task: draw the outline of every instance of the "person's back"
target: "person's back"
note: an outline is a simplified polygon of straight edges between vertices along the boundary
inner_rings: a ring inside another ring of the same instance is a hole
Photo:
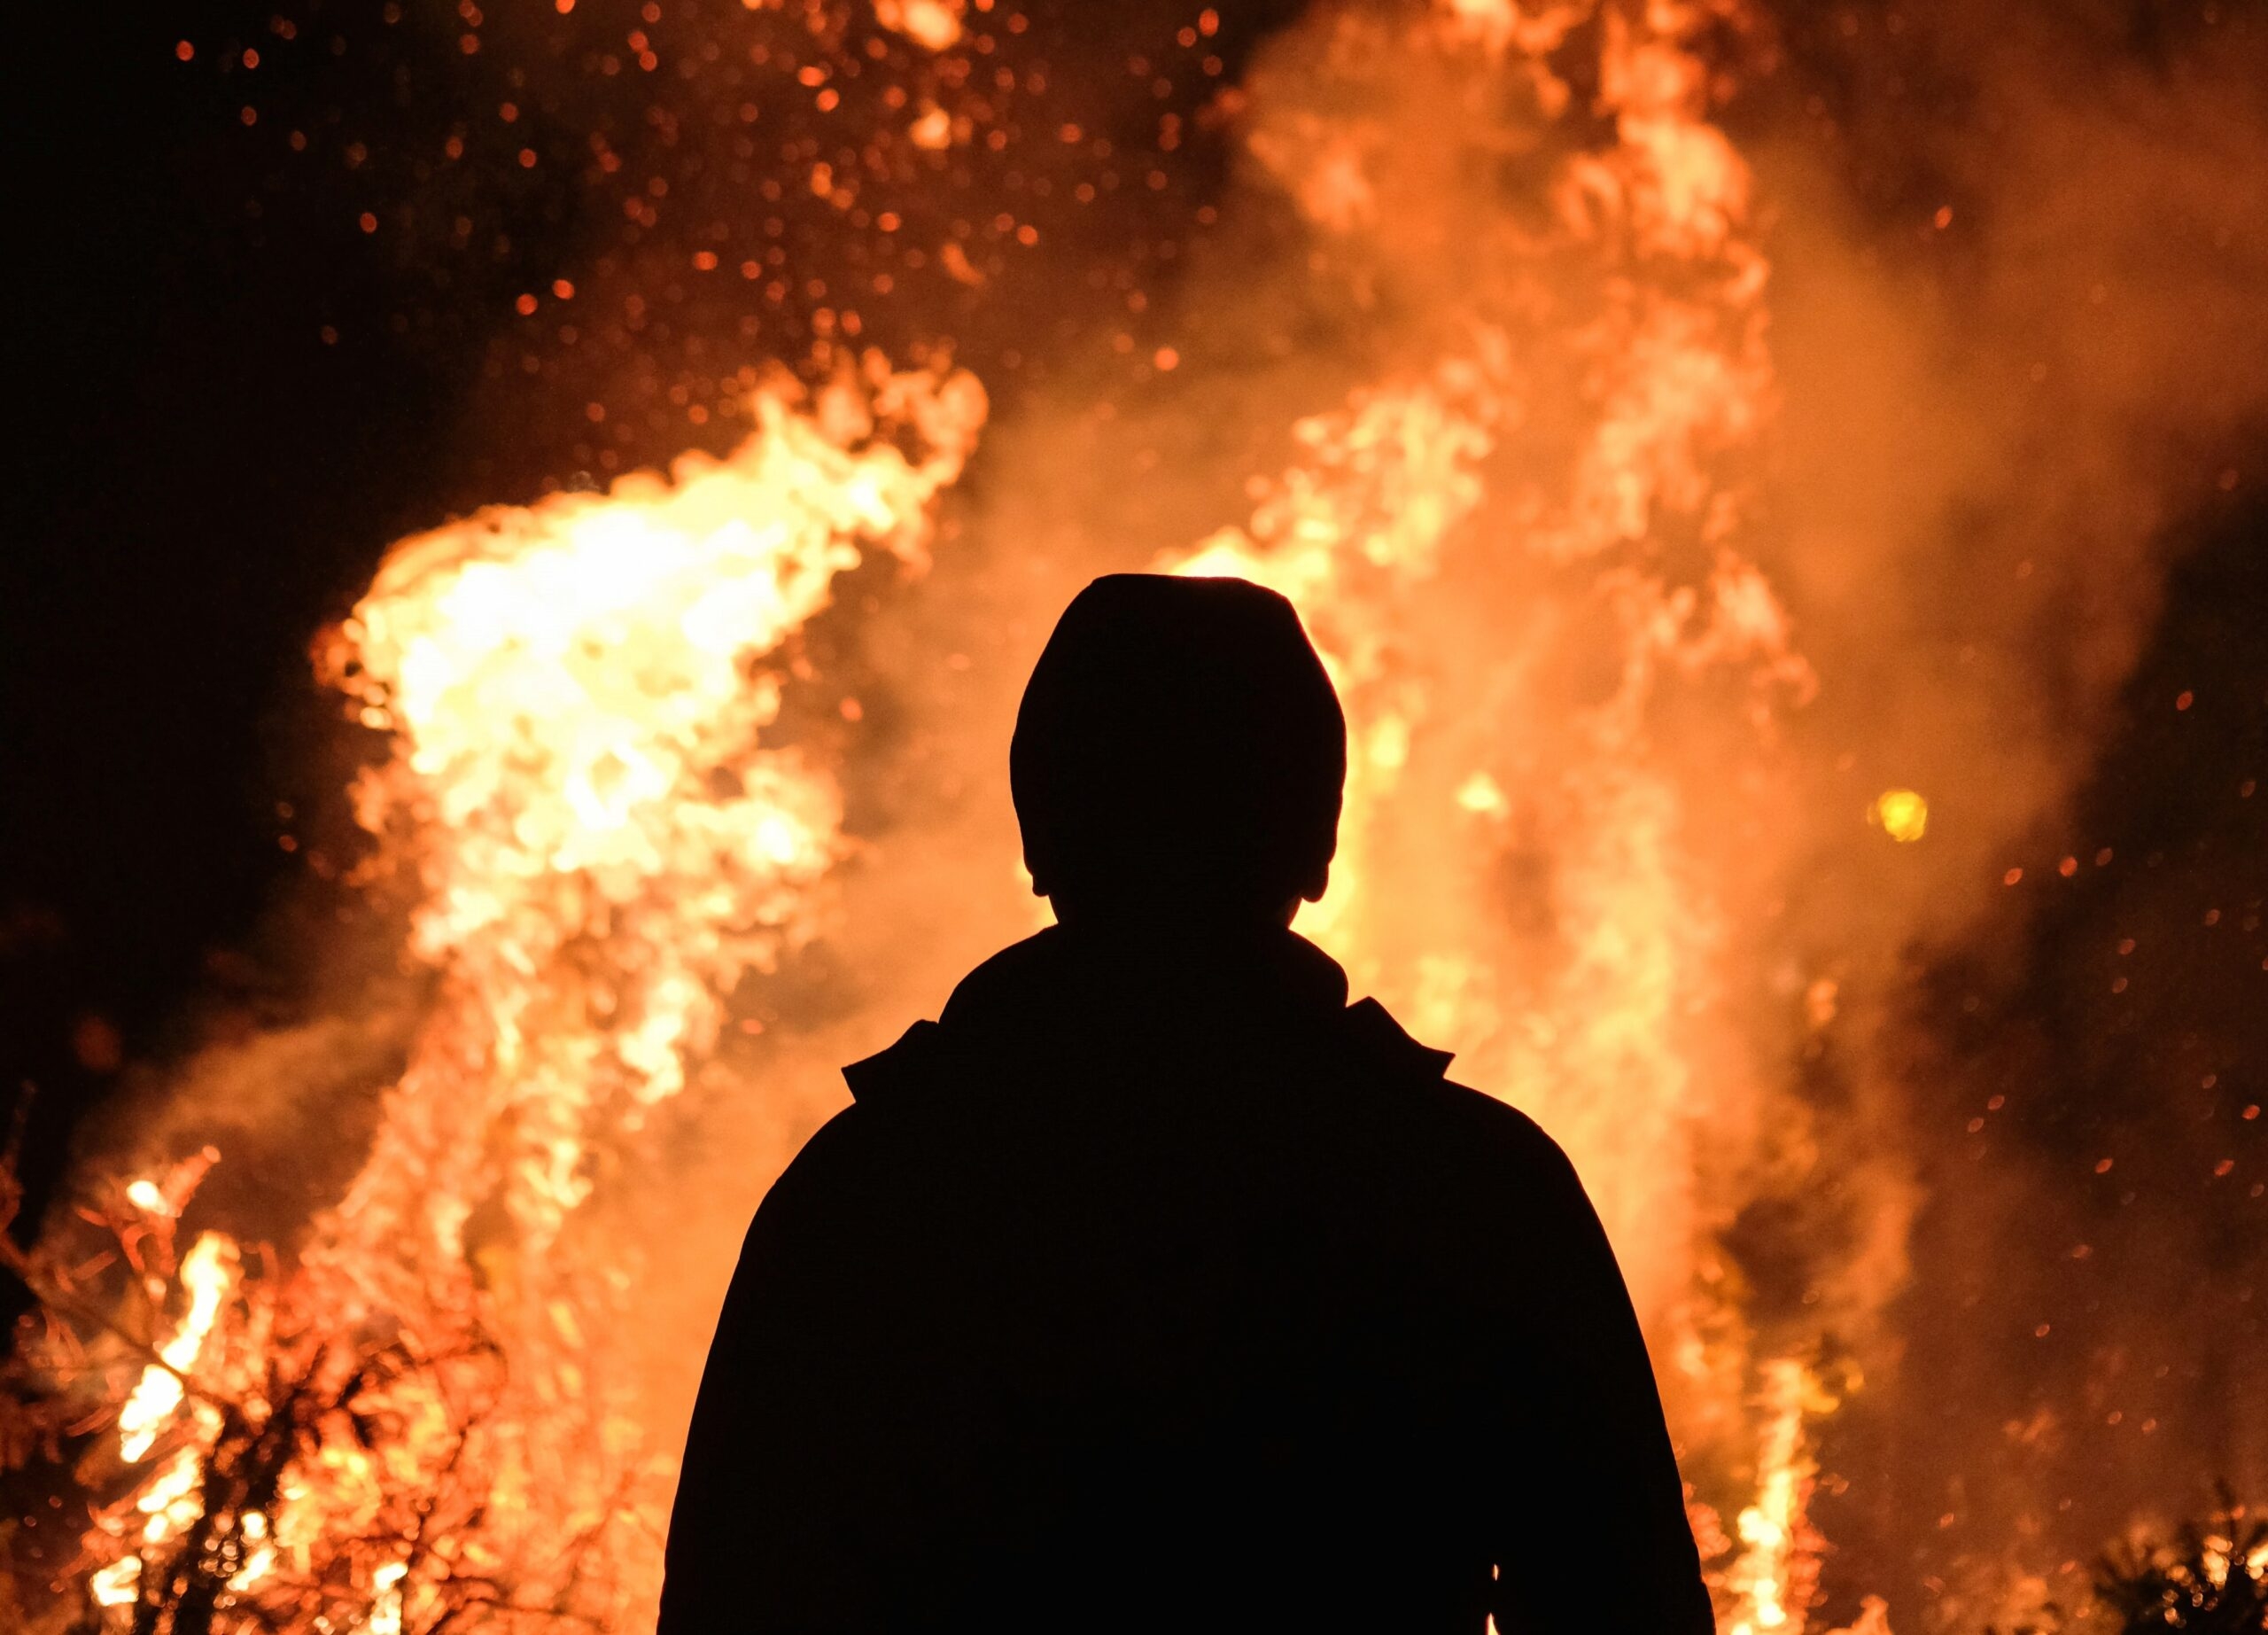
[[[1059,826],[1118,771],[1049,764],[1045,658],[1019,728],[1017,797],[1035,876],[1068,922],[995,956],[959,986],[940,1018],[848,1072],[856,1102],[812,1139],[758,1212],[709,1359],[670,1539],[662,1632],[1337,1629],[1388,1631],[1620,1631],[1699,1635],[1712,1623],[1643,1342],[1599,1226],[1559,1150],[1521,1114],[1444,1078],[1447,1057],[1412,1042],[1374,1002],[1350,1006],[1340,968],[1283,926],[1291,906],[1222,913],[1216,873],[1200,891],[1111,892]],[[1102,662],[1198,597],[1264,597],[1250,586],[1104,580]],[[1276,776],[1295,803],[1328,783],[1333,826],[1339,770],[1327,757]],[[1313,833],[1269,886],[1322,889]],[[1094,683],[1073,674],[1068,722],[1091,727]],[[1254,851],[1231,833],[1213,855],[1247,870]],[[1127,821],[1100,855],[1121,856],[1141,825]]]

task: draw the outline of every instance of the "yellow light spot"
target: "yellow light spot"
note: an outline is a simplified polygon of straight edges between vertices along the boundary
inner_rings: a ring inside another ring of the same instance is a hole
[[[130,1183],[126,1189],[127,1199],[136,1207],[147,1212],[169,1215],[171,1211],[162,1193],[153,1181],[142,1178]]]
[[[1868,810],[1869,820],[1885,831],[1895,843],[1908,844],[1922,839],[1927,829],[1929,809],[1927,799],[1916,790],[1895,787],[1880,794]]]
[[[940,151],[951,146],[952,133],[952,118],[941,107],[929,104],[908,127],[908,137],[916,146],[930,151]]]
[[[1486,771],[1475,771],[1459,788],[1455,797],[1457,806],[1464,811],[1486,816],[1501,817],[1509,810],[1509,802],[1496,782]]]

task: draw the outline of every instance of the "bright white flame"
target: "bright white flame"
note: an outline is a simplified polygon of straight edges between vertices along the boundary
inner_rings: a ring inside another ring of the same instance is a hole
[[[143,1562],[138,1555],[128,1554],[95,1572],[89,1578],[89,1591],[97,1605],[106,1608],[128,1605],[136,1600]]]
[[[1803,1434],[1806,1410],[1819,1393],[1801,1363],[1790,1359],[1775,1359],[1764,1366],[1764,1405],[1769,1415],[1763,1431],[1757,1499],[1739,1514],[1736,1530],[1746,1549],[1728,1578],[1739,1600],[1726,1635],[1801,1635],[1806,1611],[1795,1590],[1795,1576],[1801,1567],[1799,1538],[1809,1483],[1816,1470]]]
[[[231,1589],[241,1591],[253,1587],[273,1570],[277,1558],[277,1552],[271,1539],[268,1517],[260,1511],[250,1511],[241,1518],[240,1530],[244,1538],[252,1546],[246,1553],[242,1568],[228,1580]]]
[[[194,1448],[180,1448],[161,1468],[158,1475],[136,1499],[136,1508],[148,1517],[141,1539],[144,1545],[157,1544],[197,1519],[203,1508],[194,1494],[202,1473],[202,1460]]]
[[[408,1566],[401,1561],[380,1565],[372,1575],[374,1594],[371,1614],[367,1628],[368,1635],[402,1635],[402,1596],[400,1585],[407,1575]]]
[[[119,1416],[121,1457],[130,1464],[145,1457],[157,1438],[171,1421],[183,1398],[183,1374],[192,1366],[237,1276],[238,1258],[236,1244],[222,1234],[202,1234],[182,1265],[180,1281],[190,1292],[190,1307],[173,1337],[159,1348],[160,1363],[149,1364]]]

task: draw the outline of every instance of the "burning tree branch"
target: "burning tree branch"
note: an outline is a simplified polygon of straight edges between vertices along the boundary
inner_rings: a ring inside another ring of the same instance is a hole
[[[2268,1520],[2249,1511],[2224,1483],[2216,1512],[2203,1521],[2185,1521],[2169,1538],[2136,1538],[2111,1548],[2098,1560],[2093,1579],[2093,1602],[2076,1614],[2053,1603],[2042,1608],[2035,1620],[2016,1624],[2008,1635],[2162,1635],[2168,1631],[2191,1635],[2260,1635],[2268,1631]],[[1985,1635],[2001,1635],[1989,1626]]]
[[[463,1306],[437,1301],[412,1324],[392,1317],[341,1329],[318,1270],[232,1280],[189,1352],[152,1342],[89,1295],[58,1243],[27,1252],[9,1241],[0,1257],[40,1300],[39,1318],[8,1365],[0,1443],[18,1479],[43,1460],[88,1495],[89,1519],[72,1588],[40,1612],[38,1628],[170,1635],[332,1627],[433,1635],[483,1613],[485,1627],[609,1626],[623,1590],[590,1565],[609,1560],[601,1536],[634,1505],[629,1475],[578,1541],[541,1559],[501,1552],[489,1524],[499,1481],[497,1411],[508,1374],[505,1349]],[[138,1272],[116,1282],[115,1302],[198,1307],[173,1252],[174,1220],[188,1196],[177,1187],[160,1208],[82,1205],[77,1218],[101,1226],[113,1249],[79,1262]],[[21,1203],[10,1154],[0,1157],[0,1231]],[[138,1433],[123,1422],[136,1403],[157,1403]],[[179,1388],[144,1395],[152,1376]]]
[[[2225,1485],[2218,1513],[2204,1522],[2184,1522],[2171,1542],[2130,1545],[2108,1553],[2098,1569],[2096,1592],[2119,1621],[2122,1635],[2153,1635],[2161,1631],[2194,1631],[2198,1635],[2259,1635],[2268,1629],[2268,1519],[2251,1514]]]

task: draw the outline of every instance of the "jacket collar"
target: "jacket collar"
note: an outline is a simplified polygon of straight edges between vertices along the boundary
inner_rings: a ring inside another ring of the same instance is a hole
[[[1388,1076],[1441,1078],[1452,1057],[1413,1040],[1374,998],[1349,1007],[1348,976],[1332,957],[1291,930],[1273,928],[1231,938],[1127,938],[1055,926],[1010,946],[979,966],[958,985],[937,1022],[919,1021],[891,1047],[843,1070],[854,1097],[863,1102],[891,1098],[897,1088],[958,1063],[1001,1061],[1052,1049],[1065,1029],[1084,1030],[1116,1017],[1172,1015],[1201,1027],[1204,1019],[1224,1017],[1336,1032],[1353,1052]]]
[[[1057,925],[1009,947],[978,967],[957,987],[940,1018],[943,1025],[988,1033],[998,1025],[1028,1028],[1037,1008],[1064,1015],[1144,1011],[1167,1006],[1187,1014],[1336,1010],[1347,1003],[1348,979],[1335,961],[1293,931],[1271,926],[1231,935],[1130,934],[1102,929]]]

